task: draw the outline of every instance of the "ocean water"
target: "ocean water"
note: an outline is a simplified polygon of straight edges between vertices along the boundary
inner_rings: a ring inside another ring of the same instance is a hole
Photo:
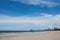
[[[6,33],[8,32],[2,32],[4,33],[0,33],[0,37],[4,37],[5,35],[5,37],[12,36],[16,36],[20,35],[20,32],[12,32]]]
[[[26,35],[24,36],[28,35],[27,36],[31,35],[42,34],[46,34],[50,32],[3,32],[1,33],[0,31],[0,37],[10,37],[15,36],[19,36],[23,35],[21,36]]]

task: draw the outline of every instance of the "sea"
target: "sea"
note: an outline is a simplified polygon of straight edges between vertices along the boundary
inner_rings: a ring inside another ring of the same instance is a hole
[[[21,32],[5,32],[1,33],[0,31],[0,37],[5,37],[16,36],[20,35]]]
[[[0,37],[11,37],[23,35],[29,35],[38,34],[42,33],[40,34],[47,33],[49,32],[0,32]]]

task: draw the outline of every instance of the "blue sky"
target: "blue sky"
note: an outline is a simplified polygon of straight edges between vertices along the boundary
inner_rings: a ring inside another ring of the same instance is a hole
[[[0,0],[0,30],[26,30],[35,29],[33,30],[37,29],[35,30],[40,29],[44,29],[48,28],[59,27],[60,25],[60,0]]]

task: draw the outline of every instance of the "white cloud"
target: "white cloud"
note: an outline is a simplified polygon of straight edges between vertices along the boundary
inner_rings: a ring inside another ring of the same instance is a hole
[[[39,26],[50,27],[51,28],[55,26],[56,27],[60,27],[60,15],[56,15],[44,14],[40,14],[43,16],[33,17],[26,17],[28,16],[20,17],[14,17],[4,16],[0,16],[0,23],[4,23],[9,24],[7,23],[16,24],[14,23],[19,24],[24,24],[28,23],[27,26],[29,23],[32,24]]]
[[[55,2],[52,0],[14,0],[12,1],[16,1],[28,4],[37,5],[41,5],[42,7],[45,6],[50,7],[54,7],[60,5],[59,3]]]

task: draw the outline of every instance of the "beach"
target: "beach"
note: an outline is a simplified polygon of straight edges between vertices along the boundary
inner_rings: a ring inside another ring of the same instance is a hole
[[[0,40],[60,40],[60,31],[47,31],[43,32],[32,32],[20,33],[20,35],[14,36],[8,36],[0,37]]]

